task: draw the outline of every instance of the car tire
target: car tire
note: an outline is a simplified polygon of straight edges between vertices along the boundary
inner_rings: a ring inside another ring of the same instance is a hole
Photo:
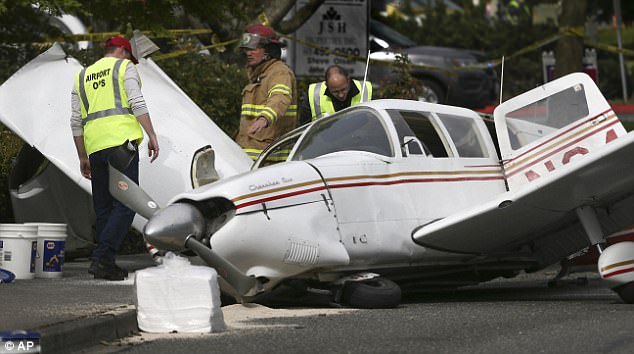
[[[342,301],[352,307],[369,309],[376,308],[393,308],[399,305],[401,298],[401,290],[399,286],[389,279],[379,277],[363,281],[353,281],[347,282],[342,290]]]
[[[444,89],[440,85],[433,81],[425,80],[421,80],[422,86],[422,91],[417,100],[432,103],[441,103],[441,104],[446,102],[446,94]]]
[[[630,304],[634,303],[634,282],[630,282],[630,283],[625,284],[613,289],[625,303]]]

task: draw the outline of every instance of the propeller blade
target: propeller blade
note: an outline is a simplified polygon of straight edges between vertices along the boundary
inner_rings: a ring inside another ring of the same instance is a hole
[[[194,252],[210,266],[214,268],[223,279],[241,295],[245,295],[257,285],[257,281],[254,277],[248,276],[242,272],[234,265],[214,252],[214,251],[193,237],[189,237],[186,242],[186,247]]]
[[[159,206],[144,190],[128,177],[111,165],[109,165],[109,191],[113,197],[140,215],[149,220],[154,213],[159,210]]]
[[[160,249],[179,252],[185,249],[189,249],[198,255],[206,264],[215,269],[223,280],[242,297],[258,285],[255,278],[248,276],[227,260],[199,241],[205,231],[205,219],[199,210],[193,205],[186,203],[175,203],[160,210],[149,220],[144,229],[144,236],[147,241]]]

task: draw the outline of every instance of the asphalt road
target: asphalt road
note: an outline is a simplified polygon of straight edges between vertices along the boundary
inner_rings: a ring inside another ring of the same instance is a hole
[[[200,334],[143,334],[85,350],[92,353],[530,353],[634,353],[634,305],[623,304],[616,294],[603,287],[595,274],[589,274],[588,284],[582,285],[570,281],[552,289],[546,285],[551,272],[516,279],[493,281],[479,286],[445,292],[410,294],[405,297],[401,306],[395,309],[369,310],[289,307],[271,309],[259,305],[247,308],[237,304],[222,308],[229,329],[220,333]]]

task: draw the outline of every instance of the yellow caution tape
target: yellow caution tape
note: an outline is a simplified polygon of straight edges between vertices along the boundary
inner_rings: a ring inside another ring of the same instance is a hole
[[[218,48],[235,43],[239,41],[239,39],[234,39],[228,41],[217,43],[210,45],[188,49],[186,49],[175,51],[169,53],[152,55],[152,58],[154,61],[158,61],[177,57],[183,55],[197,53],[203,50],[207,49]]]
[[[60,42],[73,43],[83,41],[89,41],[93,42],[100,41],[104,41],[114,36],[126,36],[122,33],[118,32],[103,32],[99,33],[75,34],[64,35],[59,37],[45,37],[45,42],[39,43],[35,43],[38,45],[43,43],[46,44],[50,44],[56,42]],[[170,29],[172,30],[156,31],[143,31],[148,37],[157,38],[171,38],[186,35],[200,35],[213,33],[213,31],[209,29]]]
[[[286,36],[282,35],[282,37],[296,42],[306,46],[340,58],[357,61],[365,63],[367,61],[367,57],[357,56],[339,53],[334,51],[296,38],[291,36]],[[494,66],[499,64],[491,65],[487,64],[459,67],[440,67],[409,63],[404,65],[411,69],[420,69],[444,71],[469,70],[480,70],[484,68]],[[372,63],[387,66],[396,66],[392,61],[386,61],[373,59],[369,59]]]
[[[585,29],[583,26],[573,27],[565,26],[561,26],[563,27],[559,27],[559,34],[563,36],[571,36],[584,37],[585,33]]]
[[[613,53],[618,54],[623,54],[627,56],[631,56],[634,57],[634,50],[632,50],[624,48],[619,48],[615,46],[600,43],[589,41],[585,41],[584,43],[589,46],[602,50]]]
[[[45,37],[45,43],[61,42],[72,43],[83,41],[104,41],[114,36],[120,36],[123,34],[119,32],[102,32],[100,33],[74,34],[70,35],[64,35],[60,37]]]
[[[196,35],[209,34],[214,32],[210,29],[171,29],[173,30],[168,30],[166,31],[168,35],[167,37],[172,37],[184,35]],[[147,36],[154,37],[161,37],[160,34],[164,32],[161,32],[163,31],[155,33],[150,31],[151,32],[145,32]]]
[[[261,24],[271,27],[272,27],[265,13],[263,11],[262,13],[258,15],[258,19],[260,20]]]
[[[558,40],[564,36],[571,36],[584,37],[584,27],[561,27],[557,34],[532,44],[506,56],[505,60],[509,60],[540,48]],[[45,47],[54,42],[61,42],[72,43],[82,41],[103,41],[113,36],[124,35],[119,32],[104,32],[98,33],[67,35],[55,38],[47,38],[45,42],[31,44],[35,46]],[[156,54],[151,57],[156,60],[163,60],[177,57],[183,55],[200,52],[202,50],[215,48],[220,51],[224,50],[224,46],[239,42],[239,38],[217,43],[213,40],[211,45],[188,49],[179,50],[168,53]],[[494,67],[501,65],[501,59],[494,59],[484,64],[459,67],[439,67],[409,63],[404,65],[411,69],[437,70],[442,71],[479,70]],[[186,35],[196,35],[213,34],[214,39],[216,35],[209,29],[172,29],[163,31],[143,31],[148,37],[161,38],[168,38]],[[295,36],[280,35],[281,37],[323,52],[333,56],[365,63],[368,58],[340,53],[294,37]],[[609,52],[630,56],[634,56],[634,50],[627,49],[590,41],[584,41],[586,45]],[[373,64],[389,66],[394,66],[394,62],[370,59]],[[271,26],[265,13],[261,13],[258,18],[263,25]]]
[[[560,35],[554,35],[552,36],[521,49],[510,55],[505,56],[505,60],[511,59],[522,55],[535,50],[539,48],[547,45],[560,39]],[[501,65],[501,60],[494,60],[494,66]]]

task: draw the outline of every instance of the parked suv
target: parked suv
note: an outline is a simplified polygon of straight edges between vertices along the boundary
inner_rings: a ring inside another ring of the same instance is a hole
[[[410,63],[438,68],[438,69],[415,68],[411,70],[411,74],[422,82],[425,88],[419,99],[423,101],[446,104],[471,108],[480,108],[493,103],[496,99],[498,92],[497,77],[495,71],[490,68],[479,69],[453,70],[473,65],[481,64],[484,57],[483,53],[458,48],[427,46],[417,46],[414,41],[391,28],[375,20],[370,20],[370,42],[371,58],[377,60],[394,61],[398,53],[406,53]],[[385,65],[371,65],[368,71],[369,80],[378,86],[393,79],[393,67]]]

